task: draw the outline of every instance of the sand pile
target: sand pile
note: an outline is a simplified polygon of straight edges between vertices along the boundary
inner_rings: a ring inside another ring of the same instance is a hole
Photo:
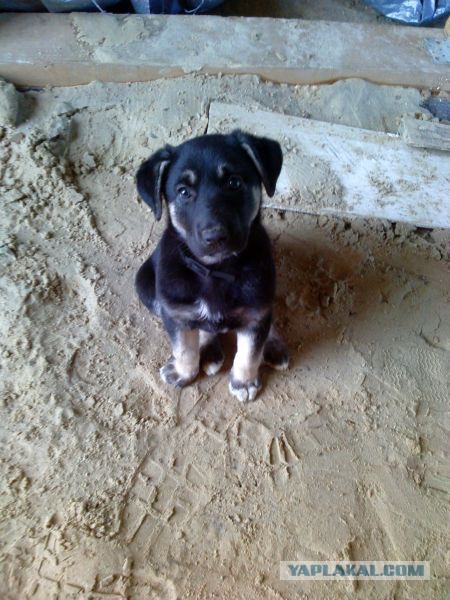
[[[133,178],[138,163],[165,142],[174,143],[206,131],[210,100],[220,100],[333,120],[330,89],[266,85],[251,77],[191,78],[135,85],[94,85],[21,94],[19,126],[2,125],[0,136],[0,186],[3,208],[1,259],[1,533],[2,597],[7,598],[172,598],[266,598],[331,597],[328,584],[297,585],[279,581],[280,559],[431,560],[432,583],[359,583],[364,598],[444,598],[446,564],[444,524],[448,482],[445,475],[443,418],[447,400],[448,328],[446,249],[448,234],[379,222],[308,217],[267,210],[264,217],[274,243],[279,276],[277,318],[292,351],[292,366],[287,373],[264,372],[265,388],[256,402],[242,406],[228,394],[226,371],[179,391],[164,386],[157,373],[170,351],[161,325],[140,306],[133,291],[133,275],[156,243],[163,227],[137,199]],[[391,130],[402,113],[418,111],[419,93],[392,90],[387,130]],[[349,124],[378,127],[389,96],[385,90],[385,103]],[[351,81],[334,88],[340,115],[345,113],[342,93],[349,93]],[[335,584],[334,598],[348,598],[354,590],[350,584]],[[354,91],[367,85],[353,81]]]

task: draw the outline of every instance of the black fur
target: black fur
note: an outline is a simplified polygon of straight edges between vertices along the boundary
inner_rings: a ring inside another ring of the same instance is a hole
[[[224,355],[215,334],[234,329],[250,339],[250,352],[256,364],[266,344],[274,366],[285,366],[287,362],[286,348],[278,336],[270,335],[275,283],[275,272],[270,241],[260,219],[261,183],[269,195],[273,195],[282,164],[281,148],[277,142],[236,131],[228,135],[209,135],[196,138],[175,147],[168,146],[157,152],[142,164],[137,174],[137,186],[140,195],[153,211],[157,219],[161,218],[163,201],[167,201],[169,216],[166,229],[156,249],[140,269],[136,278],[137,293],[147,308],[162,318],[174,348],[174,356],[160,372],[166,382],[184,386],[196,376],[200,363],[207,369],[209,365],[220,365]],[[242,369],[234,365],[229,388],[241,399],[252,399],[256,393],[250,385],[258,387],[256,376],[242,380]],[[195,338],[186,333],[194,330],[208,332],[207,340],[196,358]],[[194,358],[187,360],[186,355],[192,351]]]

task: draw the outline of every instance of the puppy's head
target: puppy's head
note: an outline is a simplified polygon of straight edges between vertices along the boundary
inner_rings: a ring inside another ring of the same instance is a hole
[[[176,147],[167,146],[154,154],[142,164],[137,173],[137,186],[140,196],[152,209],[157,220],[161,219],[163,197],[167,201],[170,218],[173,226],[195,256],[206,264],[218,263],[242,251],[246,246],[251,226],[259,214],[261,201],[261,184],[265,187],[267,194],[273,196],[282,164],[282,152],[279,144],[273,140],[253,136],[237,130],[228,135],[207,135],[195,138]]]

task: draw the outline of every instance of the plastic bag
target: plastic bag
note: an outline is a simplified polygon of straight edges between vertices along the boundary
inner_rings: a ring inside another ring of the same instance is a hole
[[[119,3],[120,0],[41,0],[42,3],[49,12],[60,12],[83,11],[87,10],[94,11],[105,11],[111,7]]]
[[[145,14],[194,14],[209,11],[223,3],[223,0],[130,0],[136,13]]]
[[[0,10],[17,11],[41,11],[46,9],[50,12],[95,11],[107,12],[112,6],[119,4],[120,0],[0,0]],[[136,13],[145,14],[194,14],[209,11],[223,3],[224,0],[130,0]]]
[[[0,10],[4,11],[19,12],[30,12],[39,11],[43,9],[42,4],[40,0],[0,0]]]
[[[83,11],[105,12],[112,6],[119,4],[120,0],[0,0],[0,11],[23,12],[41,12],[47,10],[50,12],[60,12]]]
[[[389,18],[403,23],[417,25],[426,25],[450,14],[450,0],[364,0],[364,2],[385,16]]]

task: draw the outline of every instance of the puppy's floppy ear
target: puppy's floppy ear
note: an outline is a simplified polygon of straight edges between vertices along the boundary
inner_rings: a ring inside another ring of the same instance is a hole
[[[280,174],[283,160],[282,151],[279,143],[268,138],[262,137],[257,137],[239,130],[232,131],[232,134],[237,140],[253,162],[261,178],[263,184],[269,197],[274,195],[277,180]]]
[[[155,153],[140,166],[136,176],[136,180],[138,192],[141,197],[150,207],[154,213],[156,220],[160,220],[162,215],[163,180],[171,161],[173,157],[173,148],[170,146],[166,146]]]

